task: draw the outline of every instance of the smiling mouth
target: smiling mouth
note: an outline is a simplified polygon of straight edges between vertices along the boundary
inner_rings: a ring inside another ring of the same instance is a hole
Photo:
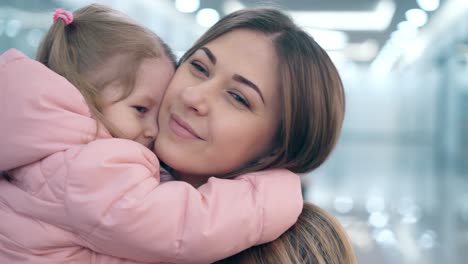
[[[174,114],[171,114],[169,122],[169,126],[173,133],[182,138],[189,139],[199,139],[203,140],[192,128],[189,124],[182,120],[181,118]]]

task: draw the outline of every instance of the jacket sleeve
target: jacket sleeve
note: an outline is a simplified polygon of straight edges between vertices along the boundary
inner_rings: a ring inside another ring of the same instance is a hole
[[[38,62],[27,57],[17,50],[11,49],[0,56],[0,170],[8,170],[37,161],[56,152],[88,142],[96,136],[96,121],[92,119],[83,97],[77,89],[65,79]]]
[[[80,238],[85,246],[101,253],[142,262],[199,263],[209,263],[232,255],[254,245],[274,240],[296,222],[303,205],[299,176],[285,170],[273,170],[245,175],[233,180],[212,178],[204,185],[197,189],[186,183],[176,181],[159,183],[157,159],[152,152],[131,141],[112,139],[104,139],[92,142],[78,152],[69,151],[66,164],[69,175],[67,180],[65,201],[67,214],[66,221],[61,224],[69,225]]]

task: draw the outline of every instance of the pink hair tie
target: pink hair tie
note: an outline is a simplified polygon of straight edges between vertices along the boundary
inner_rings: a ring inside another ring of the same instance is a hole
[[[72,23],[74,19],[73,14],[70,12],[59,8],[55,10],[53,17],[53,21],[55,22],[59,19],[62,19],[65,23],[66,26]]]

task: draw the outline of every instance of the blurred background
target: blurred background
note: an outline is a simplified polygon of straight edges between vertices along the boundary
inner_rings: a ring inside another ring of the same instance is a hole
[[[331,157],[322,167],[311,173],[303,176],[305,199],[325,208],[336,216],[346,228],[353,242],[360,263],[402,264],[465,263],[468,258],[468,0],[299,0],[277,1],[209,0],[110,0],[104,1],[68,0],[0,0],[0,53],[14,47],[33,57],[42,37],[51,23],[54,9],[60,7],[73,10],[92,2],[107,4],[126,13],[155,31],[180,55],[210,26],[225,14],[244,7],[261,6],[274,6],[286,11],[326,49],[341,73],[347,94],[347,113],[341,140]]]

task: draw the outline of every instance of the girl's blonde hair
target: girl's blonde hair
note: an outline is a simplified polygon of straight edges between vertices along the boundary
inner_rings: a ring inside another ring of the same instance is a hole
[[[297,222],[287,231],[278,238],[272,242],[252,247],[233,256],[218,262],[218,264],[280,264],[355,264],[356,260],[352,245],[344,229],[334,217],[323,209],[310,203],[304,203],[303,210]]]
[[[240,10],[227,15],[220,20],[205,33],[186,53],[181,59],[181,63],[185,61],[195,52],[206,44],[223,35],[237,29],[248,29],[264,34],[272,39],[279,62],[279,72],[271,78],[278,78],[278,88],[282,109],[280,118],[280,124],[270,151],[267,155],[244,166],[226,177],[230,177],[249,172],[272,168],[285,168],[297,173],[309,172],[322,164],[330,154],[338,140],[343,122],[345,109],[345,98],[343,86],[337,70],[326,52],[315,42],[313,38],[297,26],[287,15],[275,9],[266,8]]]
[[[76,87],[84,97],[94,118],[108,129],[113,134],[117,132],[115,128],[105,120],[101,112],[102,103],[100,99],[101,92],[106,85],[112,82],[121,82],[123,89],[119,100],[124,99],[132,93],[138,69],[144,58],[165,58],[170,60],[175,68],[175,57],[166,44],[155,34],[146,28],[136,23],[123,14],[106,6],[96,4],[92,4],[77,10],[73,13],[74,18],[72,23],[68,25],[61,19],[56,20],[45,36],[37,52],[37,60],[64,77]],[[103,67],[117,56],[119,60],[114,71],[103,71]]]

